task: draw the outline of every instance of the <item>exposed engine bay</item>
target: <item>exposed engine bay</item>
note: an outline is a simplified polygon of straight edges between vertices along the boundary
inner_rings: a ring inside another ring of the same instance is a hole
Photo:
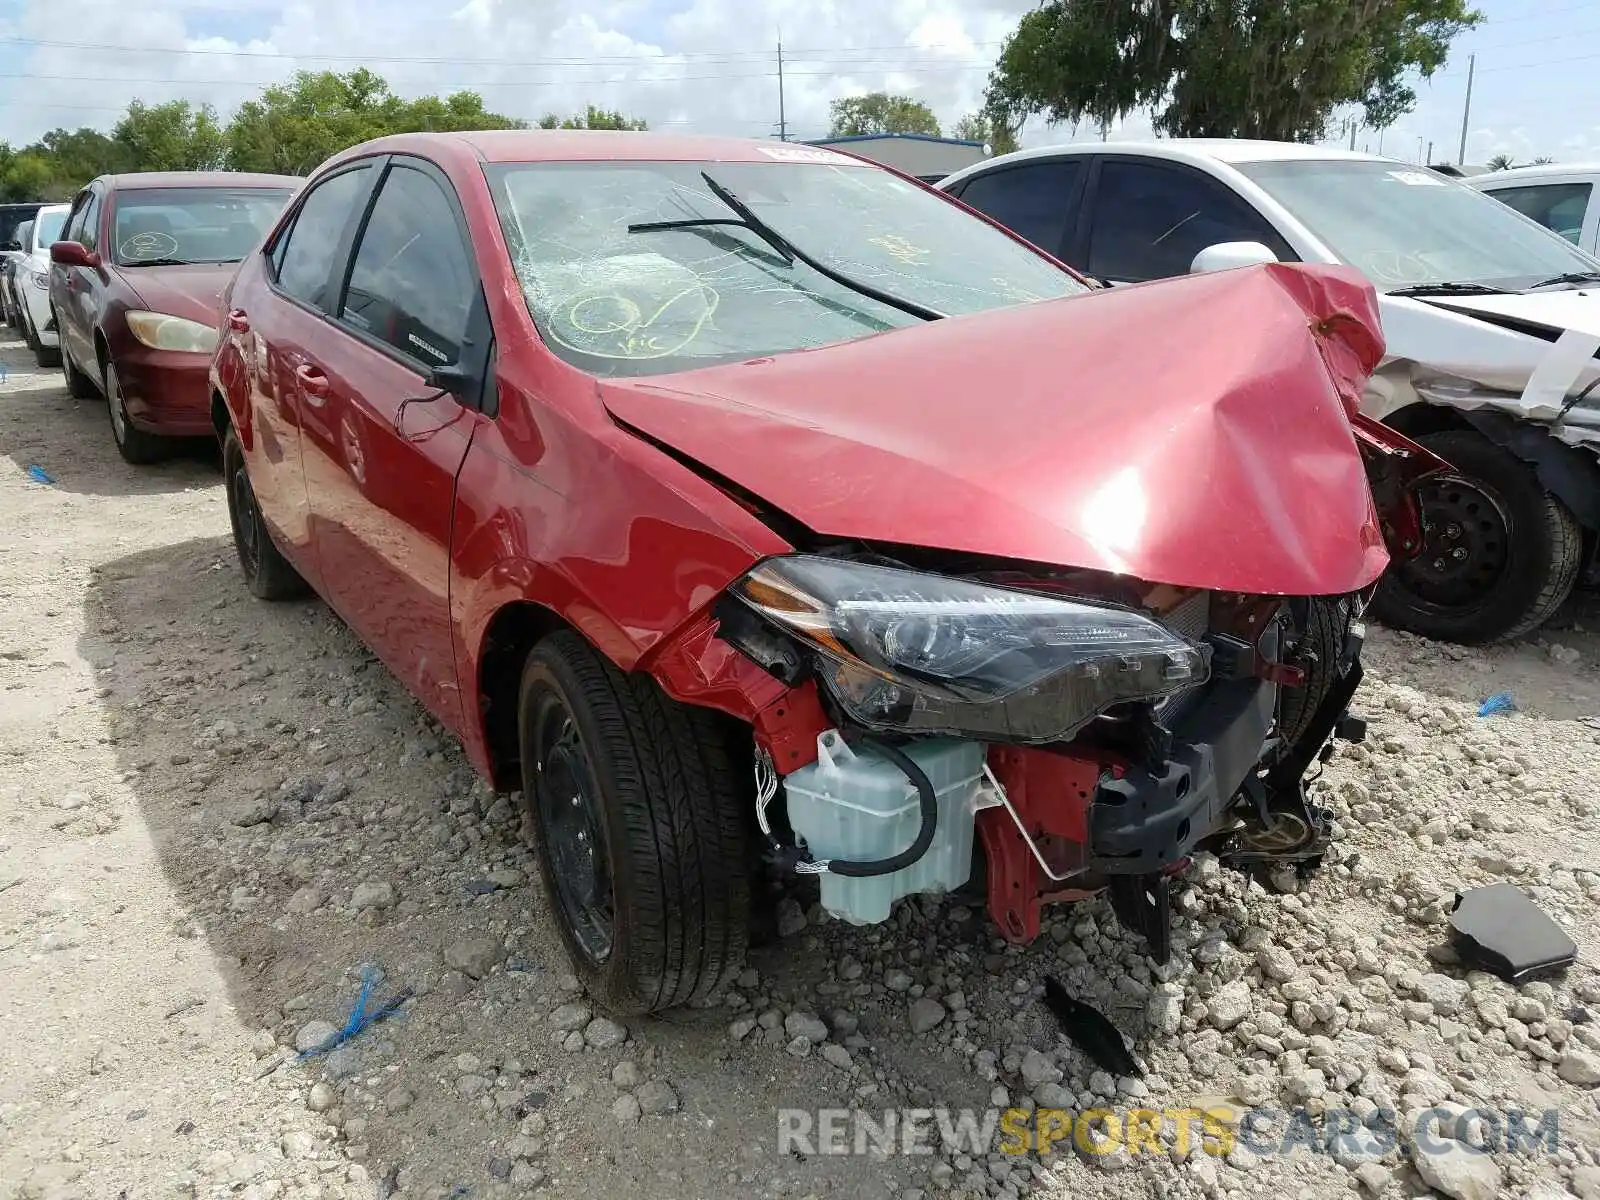
[[[1363,596],[1289,600],[1144,584],[1095,572],[944,560],[937,575],[928,556],[844,548],[769,560],[751,571],[716,607],[717,633],[791,690],[780,729],[757,727],[755,803],[771,861],[787,870],[820,877],[823,907],[847,922],[877,923],[902,895],[953,890],[972,883],[975,838],[989,909],[1003,937],[1024,944],[1039,935],[1042,905],[1108,892],[1117,915],[1164,962],[1172,939],[1166,881],[1203,848],[1238,866],[1317,862],[1329,842],[1327,815],[1306,798],[1306,775],[1336,736],[1359,741],[1365,727],[1348,708],[1360,680]]]

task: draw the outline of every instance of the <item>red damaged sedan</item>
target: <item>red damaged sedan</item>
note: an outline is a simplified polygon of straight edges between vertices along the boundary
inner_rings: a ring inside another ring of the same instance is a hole
[[[883,168],[821,148],[627,133],[500,132],[396,137],[350,149],[322,168],[231,285],[211,380],[239,561],[256,596],[320,593],[464,746],[497,789],[520,791],[564,942],[597,998],[623,1012],[659,1009],[709,995],[739,967],[751,925],[752,881],[772,867],[818,878],[824,907],[852,923],[882,922],[900,896],[980,886],[1006,939],[1036,937],[1043,903],[1108,892],[1116,914],[1165,957],[1172,927],[1165,886],[1200,847],[1239,865],[1315,861],[1330,835],[1303,777],[1333,738],[1361,736],[1347,705],[1361,677],[1361,611],[1389,557],[1418,543],[1412,483],[1439,463],[1355,410],[1363,382],[1383,351],[1371,288],[1342,269],[1271,265],[1102,292],[961,205]]]
[[[216,343],[217,299],[240,260],[257,246],[301,181],[293,177],[222,172],[116,174],[94,179],[76,197],[59,241],[51,246],[50,318],[59,335],[63,373],[70,393],[76,399],[105,395],[115,444],[126,462],[149,463],[163,456],[171,438],[211,434],[208,367]]]

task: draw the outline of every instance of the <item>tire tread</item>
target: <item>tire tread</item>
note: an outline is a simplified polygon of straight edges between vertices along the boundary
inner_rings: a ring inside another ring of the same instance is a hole
[[[719,715],[671,700],[649,677],[625,674],[596,652],[579,635],[562,630],[536,646],[529,662],[543,662],[586,703],[601,745],[588,748],[597,773],[609,784],[606,797],[626,845],[610,847],[617,909],[627,906],[627,962],[616,964],[598,981],[603,1001],[618,1010],[656,1011],[703,999],[725,984],[743,965],[749,908],[748,853],[738,769],[727,729]],[[625,867],[615,860],[626,853]]]

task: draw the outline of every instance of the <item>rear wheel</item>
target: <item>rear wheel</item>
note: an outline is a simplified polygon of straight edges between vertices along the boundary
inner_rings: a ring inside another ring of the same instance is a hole
[[[1372,614],[1386,625],[1440,640],[1474,645],[1526,633],[1545,622],[1572,592],[1582,560],[1582,529],[1568,507],[1542,487],[1533,468],[1477,432],[1456,430],[1423,436],[1418,440],[1453,466],[1453,473],[1422,481],[1418,488],[1426,535],[1421,553],[1410,561],[1393,564],[1380,583],[1372,604]]]
[[[96,395],[95,385],[91,377],[80,371],[73,362],[72,358],[63,341],[61,349],[61,364],[65,385],[70,397],[79,400],[88,399]],[[59,319],[57,325],[59,330],[60,326]]]
[[[303,579],[274,544],[264,522],[247,473],[243,452],[236,433],[230,428],[225,437],[223,451],[223,466],[229,512],[237,555],[249,590],[256,597],[266,600],[294,599],[305,594],[309,590]]]
[[[664,1009],[706,997],[741,967],[748,936],[750,850],[745,821],[751,804],[748,762],[724,719],[706,710],[675,703],[651,679],[623,674],[574,633],[561,632],[538,644],[525,663],[520,689],[519,736],[524,805],[534,832],[541,872],[566,948],[593,996],[611,1010],[632,1015]]]

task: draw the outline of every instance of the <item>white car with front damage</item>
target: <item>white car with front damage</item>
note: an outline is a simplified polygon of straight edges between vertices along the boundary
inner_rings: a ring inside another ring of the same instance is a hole
[[[1586,566],[1593,571],[1600,508],[1600,260],[1477,189],[1416,165],[1323,147],[1271,142],[1175,139],[1146,143],[1098,143],[1033,149],[988,160],[941,181],[944,190],[1091,276],[1113,285],[1276,260],[1347,264],[1367,274],[1378,290],[1388,355],[1365,392],[1363,410],[1422,442],[1455,468],[1424,490],[1415,557],[1390,567],[1372,608],[1384,623],[1441,639],[1474,643],[1525,633],[1544,622],[1569,595]]]

